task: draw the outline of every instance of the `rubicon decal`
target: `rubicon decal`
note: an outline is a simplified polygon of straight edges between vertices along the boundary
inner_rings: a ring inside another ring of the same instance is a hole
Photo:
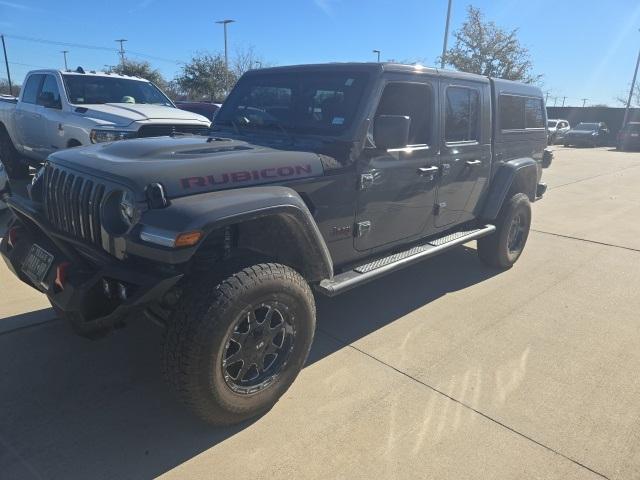
[[[258,170],[244,170],[212,175],[181,178],[182,189],[198,188],[228,184],[249,183],[261,183],[266,181],[287,178],[304,177],[312,174],[312,165],[296,165],[266,168]]]

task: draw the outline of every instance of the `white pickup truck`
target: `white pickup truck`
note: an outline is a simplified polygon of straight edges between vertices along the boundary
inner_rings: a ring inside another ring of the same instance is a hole
[[[153,137],[182,133],[207,134],[211,122],[203,116],[176,108],[172,101],[154,84],[141,78],[92,71],[87,73],[79,67],[76,71],[38,70],[30,72],[26,78],[19,98],[0,96],[0,160],[4,165],[10,177],[19,178],[28,175],[28,165],[37,165],[43,162],[49,154],[55,151],[76,146],[139,137]]]

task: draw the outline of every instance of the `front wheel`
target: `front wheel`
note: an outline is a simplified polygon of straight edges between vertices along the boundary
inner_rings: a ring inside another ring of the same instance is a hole
[[[213,276],[188,285],[168,324],[163,345],[163,369],[168,382],[192,411],[207,422],[217,425],[231,425],[259,415],[269,410],[293,382],[302,368],[310,350],[315,330],[315,304],[309,285],[296,271],[284,265],[269,263],[248,267],[219,282]]]
[[[517,193],[505,202],[496,221],[496,231],[492,235],[478,239],[478,256],[486,264],[492,267],[506,269],[510,268],[519,258],[523,250],[529,235],[531,220],[531,207],[527,195],[523,193]]]

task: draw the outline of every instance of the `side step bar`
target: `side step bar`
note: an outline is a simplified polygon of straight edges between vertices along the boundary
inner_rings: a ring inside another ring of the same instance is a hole
[[[330,279],[322,280],[316,288],[323,294],[332,297],[406,266],[436,255],[452,248],[493,233],[497,228],[493,225],[485,225],[484,227],[468,230],[454,232],[442,237],[430,240],[423,244],[411,248],[370,262],[356,267],[351,270],[339,274]]]

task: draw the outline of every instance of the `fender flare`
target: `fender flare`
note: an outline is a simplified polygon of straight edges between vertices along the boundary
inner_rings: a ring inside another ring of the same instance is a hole
[[[481,214],[481,218],[485,220],[493,220],[497,217],[508,194],[514,188],[528,196],[530,201],[534,202],[536,198],[536,189],[539,176],[539,165],[537,161],[530,157],[524,157],[508,161],[499,166],[492,180],[488,196]]]
[[[253,187],[199,194],[171,200],[171,205],[165,209],[150,210],[144,213],[141,222],[152,227],[177,232],[185,232],[198,230],[204,232],[204,239],[195,247],[182,250],[178,256],[173,257],[174,262],[185,262],[190,260],[212,231],[231,225],[235,225],[269,217],[278,217],[278,226],[286,227],[286,232],[292,236],[292,245],[296,245],[304,254],[304,261],[301,267],[303,276],[309,281],[317,281],[333,278],[333,265],[329,250],[312,215],[304,201],[293,189],[280,186]]]

